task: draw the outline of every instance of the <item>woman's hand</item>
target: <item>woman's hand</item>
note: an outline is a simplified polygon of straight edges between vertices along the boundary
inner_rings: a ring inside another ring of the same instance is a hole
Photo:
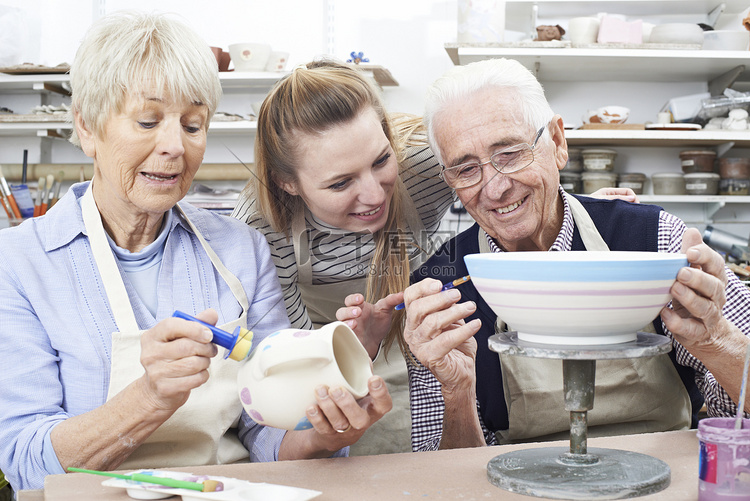
[[[307,408],[306,415],[318,436],[317,439],[327,451],[334,452],[344,447],[354,444],[365,432],[374,423],[392,409],[392,401],[384,380],[379,376],[372,376],[368,381],[369,394],[357,401],[352,394],[341,388],[329,388],[325,386],[319,386],[316,390],[317,405]]]
[[[403,301],[403,293],[395,293],[387,296],[374,304],[365,302],[362,294],[352,294],[345,298],[345,307],[338,309],[336,313],[337,320],[345,322],[352,328],[372,359],[377,355],[381,343],[389,332],[395,306]]]
[[[590,194],[591,197],[596,198],[615,200],[617,199],[635,203],[639,203],[638,197],[632,189],[628,188],[621,188],[609,187],[607,188],[601,188]]]
[[[142,379],[147,399],[159,410],[174,411],[186,402],[192,390],[200,386],[207,381],[209,376],[208,369],[212,357],[217,354],[217,348],[211,341],[213,337],[210,330],[196,322],[170,317],[160,322],[152,328],[144,332],[141,337],[141,363],[146,371]],[[218,321],[218,314],[212,308],[195,315],[198,319],[213,325]]]

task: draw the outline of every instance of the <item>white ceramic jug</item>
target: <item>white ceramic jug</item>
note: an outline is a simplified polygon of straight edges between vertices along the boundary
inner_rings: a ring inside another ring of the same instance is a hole
[[[344,322],[333,322],[315,330],[286,329],[275,332],[260,342],[238,373],[238,382],[240,399],[246,411],[252,419],[261,424],[288,430],[300,430],[312,427],[305,415],[305,409],[316,403],[315,389],[319,384],[333,388],[340,387],[348,391],[356,398],[362,398],[368,393],[367,382],[372,375],[371,360],[353,331]]]

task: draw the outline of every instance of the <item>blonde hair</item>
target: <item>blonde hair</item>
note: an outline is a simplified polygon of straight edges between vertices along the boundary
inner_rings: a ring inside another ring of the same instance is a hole
[[[365,109],[372,108],[379,118],[385,135],[391,144],[399,162],[403,159],[403,151],[410,133],[421,127],[421,119],[402,116],[396,117],[396,134],[390,117],[386,114],[378,91],[360,71],[335,61],[319,60],[297,68],[275,86],[263,102],[259,112],[255,148],[255,175],[245,188],[245,195],[255,196],[259,212],[276,232],[285,233],[289,238],[292,220],[299,211],[306,210],[302,197],[291,195],[281,188],[281,183],[297,183],[295,138],[297,134],[316,134],[329,128],[352,121]],[[401,199],[405,194],[405,187],[399,180],[396,184],[385,226],[374,234],[375,248],[367,281],[366,300],[373,303],[389,294],[402,291],[408,286],[410,277],[408,241]],[[403,311],[395,313],[383,348],[387,351],[396,339],[403,352],[407,352],[402,333]]]
[[[184,99],[206,105],[209,111],[206,126],[215,112],[222,94],[216,59],[208,45],[198,34],[181,22],[164,14],[151,14],[124,11],[103,17],[90,28],[76,53],[70,72],[70,83],[72,91],[72,104],[68,119],[72,121],[73,112],[78,113],[89,128],[97,135],[103,134],[105,124],[113,112],[120,112],[129,94],[142,88],[144,82],[156,89],[163,89],[166,95],[178,99]],[[79,147],[80,141],[74,129],[69,141]]]

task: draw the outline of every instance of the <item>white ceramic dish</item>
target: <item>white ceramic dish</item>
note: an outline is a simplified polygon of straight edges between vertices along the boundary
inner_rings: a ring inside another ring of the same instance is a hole
[[[595,110],[589,110],[583,118],[585,123],[593,123],[616,124],[625,123],[629,115],[630,110],[628,108],[621,106],[611,105],[609,106],[605,106]]]
[[[321,495],[319,491],[266,483],[254,483],[229,477],[197,475],[182,472],[153,470],[138,470],[132,473],[150,473],[156,476],[166,477],[195,482],[199,482],[209,479],[221,481],[225,490],[214,492],[203,492],[144,483],[121,479],[109,478],[101,483],[105,486],[124,488],[129,496],[134,499],[164,499],[179,495],[183,501],[203,501],[207,500],[222,501],[264,501],[268,500],[281,501],[306,501]]]
[[[645,129],[648,130],[699,130],[702,128],[700,124],[684,123],[652,123],[648,124],[645,124]]]
[[[688,23],[668,23],[654,26],[651,31],[649,38],[649,43],[684,44],[689,44],[702,45],[704,40],[704,33],[701,27],[696,24]]]
[[[750,44],[750,33],[746,30],[716,30],[704,32],[703,50],[709,50],[747,51]]]
[[[637,332],[657,317],[660,311],[671,299],[669,291],[680,268],[687,266],[685,254],[646,252],[613,252],[507,252],[469,255],[464,258],[474,286],[492,309],[512,329],[518,331],[519,340],[538,343],[572,345],[616,344],[635,340]]]

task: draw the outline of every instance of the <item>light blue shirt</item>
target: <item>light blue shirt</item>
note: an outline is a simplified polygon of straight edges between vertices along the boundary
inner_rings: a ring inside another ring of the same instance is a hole
[[[111,333],[117,330],[89,244],[78,201],[89,183],[81,183],[73,186],[45,216],[28,220],[19,226],[0,231],[0,422],[0,467],[15,490],[42,488],[45,475],[63,472],[48,440],[53,426],[66,419],[95,409],[106,401],[111,359]],[[242,309],[189,227],[173,208],[158,279],[156,317],[146,308],[126,274],[123,279],[139,328],[148,329],[177,310],[195,314],[211,307],[219,313],[219,324],[238,319]],[[254,331],[254,345],[276,330],[289,327],[280,286],[265,237],[242,222],[181,203],[183,209],[225,265],[243,283],[250,305],[246,328]],[[238,435],[249,451],[250,461],[275,461],[285,431],[257,425],[243,414]]]

